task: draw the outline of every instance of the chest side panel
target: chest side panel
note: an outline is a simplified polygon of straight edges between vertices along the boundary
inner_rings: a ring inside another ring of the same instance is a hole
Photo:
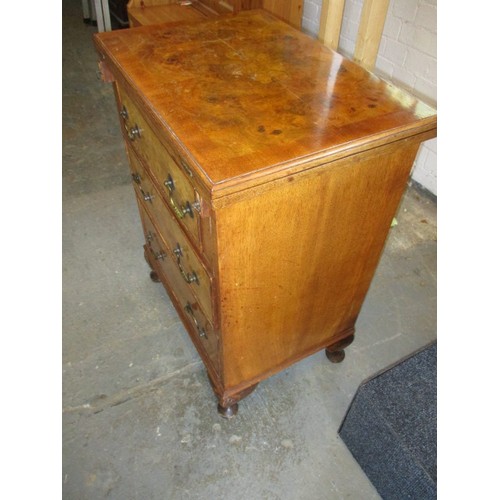
[[[333,163],[328,166],[288,179],[277,187],[220,209],[217,214],[220,290],[221,326],[223,341],[224,371],[225,384],[230,387],[266,376],[342,337],[355,323],[383,248],[392,220],[406,186],[406,181],[418,148],[418,142],[407,140]]]

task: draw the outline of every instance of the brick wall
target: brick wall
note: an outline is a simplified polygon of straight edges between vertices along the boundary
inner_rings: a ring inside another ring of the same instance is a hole
[[[437,107],[437,50],[436,46],[437,18],[436,0],[391,0],[388,11],[375,69],[375,73],[412,93],[432,106]],[[421,147],[412,172],[412,178],[431,192],[437,195],[437,138],[424,143]],[[346,0],[340,37],[339,52],[349,57],[353,55],[363,2],[362,0]],[[303,14],[303,30],[314,37],[318,35],[322,0],[305,0]]]

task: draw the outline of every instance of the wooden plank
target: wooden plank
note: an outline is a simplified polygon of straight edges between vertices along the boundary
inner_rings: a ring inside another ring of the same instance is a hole
[[[177,0],[129,0],[127,6],[130,8],[148,7],[151,6],[164,5],[173,4],[177,3]]]
[[[365,0],[363,6],[354,55],[354,60],[368,70],[372,70],[375,65],[384,26],[389,3],[389,0]]]
[[[263,8],[268,11],[274,14],[274,15],[290,24],[295,28],[300,29],[302,25],[303,0],[263,0]]]
[[[188,21],[196,21],[206,19],[207,16],[191,6],[186,7],[175,4],[168,4],[164,5],[151,6],[144,8],[128,8],[129,22],[131,22],[131,27],[136,27],[146,25]]]
[[[324,45],[336,51],[338,47],[342,22],[345,0],[323,0],[320,23],[319,39]]]

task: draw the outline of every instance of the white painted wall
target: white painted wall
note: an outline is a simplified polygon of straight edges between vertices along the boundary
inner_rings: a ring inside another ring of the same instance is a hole
[[[391,0],[388,11],[376,65],[374,72],[381,77],[407,90],[433,107],[437,107],[437,0]],[[437,196],[437,138],[422,144],[412,172],[412,178]],[[348,57],[352,57],[364,0],[346,0],[345,5],[338,51]],[[313,36],[318,35],[322,0],[305,0],[303,14],[303,31]]]

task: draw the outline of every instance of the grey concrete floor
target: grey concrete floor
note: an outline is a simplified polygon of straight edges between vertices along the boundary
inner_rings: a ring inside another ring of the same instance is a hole
[[[336,433],[360,382],[436,338],[436,203],[411,187],[403,201],[357,325],[357,338],[340,365],[331,364],[321,351],[260,384],[257,390],[241,403],[238,417],[228,421],[219,417],[205,370],[163,288],[149,279],[149,270],[142,256],[142,234],[111,88],[97,79],[97,60],[91,40],[95,28],[83,25],[80,0],[63,0],[63,456],[63,499],[252,499],[377,499],[378,494]]]

